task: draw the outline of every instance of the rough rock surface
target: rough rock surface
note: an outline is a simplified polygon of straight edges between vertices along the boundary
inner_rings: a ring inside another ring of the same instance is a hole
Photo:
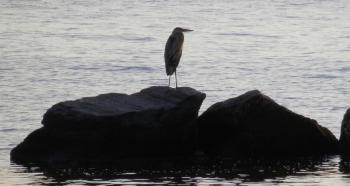
[[[340,143],[341,148],[342,152],[343,153],[350,154],[350,108],[349,108],[344,115],[342,122],[341,127]]]
[[[150,87],[131,95],[112,93],[70,101],[61,102],[51,107],[45,114],[42,122],[44,126],[33,132],[20,144],[11,151],[11,159],[16,162],[59,162],[72,161],[76,160],[89,162],[102,160],[107,161],[125,157],[129,158],[131,157],[184,156],[192,153],[195,149],[194,138],[195,130],[194,125],[198,116],[198,111],[205,97],[205,94],[188,87],[183,87],[175,89],[167,87]]]
[[[273,156],[317,155],[324,154],[333,154],[338,152],[338,142],[334,135],[327,129],[319,125],[316,121],[297,114],[276,103],[270,98],[255,89],[246,93],[238,97],[214,104],[199,117],[198,125],[199,131],[199,143],[202,150],[207,153],[216,156],[227,156],[231,157],[240,156],[258,156],[262,155]]]

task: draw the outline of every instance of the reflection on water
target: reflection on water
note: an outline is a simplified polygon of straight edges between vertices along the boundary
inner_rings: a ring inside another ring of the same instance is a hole
[[[328,180],[323,180],[325,176],[327,179],[338,178],[342,179],[332,180],[332,185],[350,183],[346,178],[350,177],[350,162],[350,158],[335,156],[328,156],[324,157],[309,157],[289,159],[264,159],[232,160],[228,159],[220,160],[204,160],[200,162],[176,161],[143,160],[126,162],[120,165],[92,167],[87,166],[83,167],[79,166],[67,167],[61,165],[58,167],[39,167],[35,165],[29,165],[23,166],[15,164],[11,164],[11,173],[19,177],[23,176],[29,178],[30,182],[25,183],[32,185],[62,184],[93,185],[132,184],[181,184],[185,185],[196,184],[259,184],[263,183],[266,185],[274,184],[287,185],[291,184],[296,185],[313,185],[326,184]]]

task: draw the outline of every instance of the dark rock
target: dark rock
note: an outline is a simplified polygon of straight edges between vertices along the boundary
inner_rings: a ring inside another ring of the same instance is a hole
[[[126,157],[152,157],[183,156],[191,154],[194,150],[195,146],[194,142],[195,130],[194,125],[198,116],[198,111],[205,97],[205,94],[188,87],[183,87],[175,89],[166,87],[151,87],[130,95],[113,93],[100,95],[96,97],[83,98],[78,100],[61,102],[55,105],[46,112],[42,122],[44,126],[30,134],[22,143],[12,150],[11,155],[11,160],[19,162],[57,162],[72,161],[76,160],[89,162],[94,161],[108,161]]]
[[[212,155],[221,156],[237,157],[242,156],[283,156],[334,154],[338,152],[338,142],[334,135],[326,128],[322,127],[314,120],[304,117],[293,112],[278,104],[268,97],[256,90],[245,93],[238,97],[214,104],[199,117],[198,125],[199,131],[199,140],[200,148],[205,152]]]
[[[340,144],[342,153],[350,154],[350,108],[349,108],[344,115],[341,126],[341,131],[339,143],[340,141]]]

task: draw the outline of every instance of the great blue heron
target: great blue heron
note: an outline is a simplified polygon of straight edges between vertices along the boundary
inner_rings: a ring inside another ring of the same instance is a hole
[[[164,54],[166,73],[169,77],[169,85],[167,86],[170,86],[170,79],[172,74],[175,73],[176,87],[177,89],[177,82],[176,69],[179,63],[182,54],[182,50],[184,39],[183,31],[184,32],[194,31],[193,30],[176,27],[172,32],[167,41]]]

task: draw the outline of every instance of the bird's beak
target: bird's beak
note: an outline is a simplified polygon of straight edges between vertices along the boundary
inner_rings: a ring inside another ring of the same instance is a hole
[[[184,29],[181,31],[185,32],[189,32],[194,30],[188,29]]]

